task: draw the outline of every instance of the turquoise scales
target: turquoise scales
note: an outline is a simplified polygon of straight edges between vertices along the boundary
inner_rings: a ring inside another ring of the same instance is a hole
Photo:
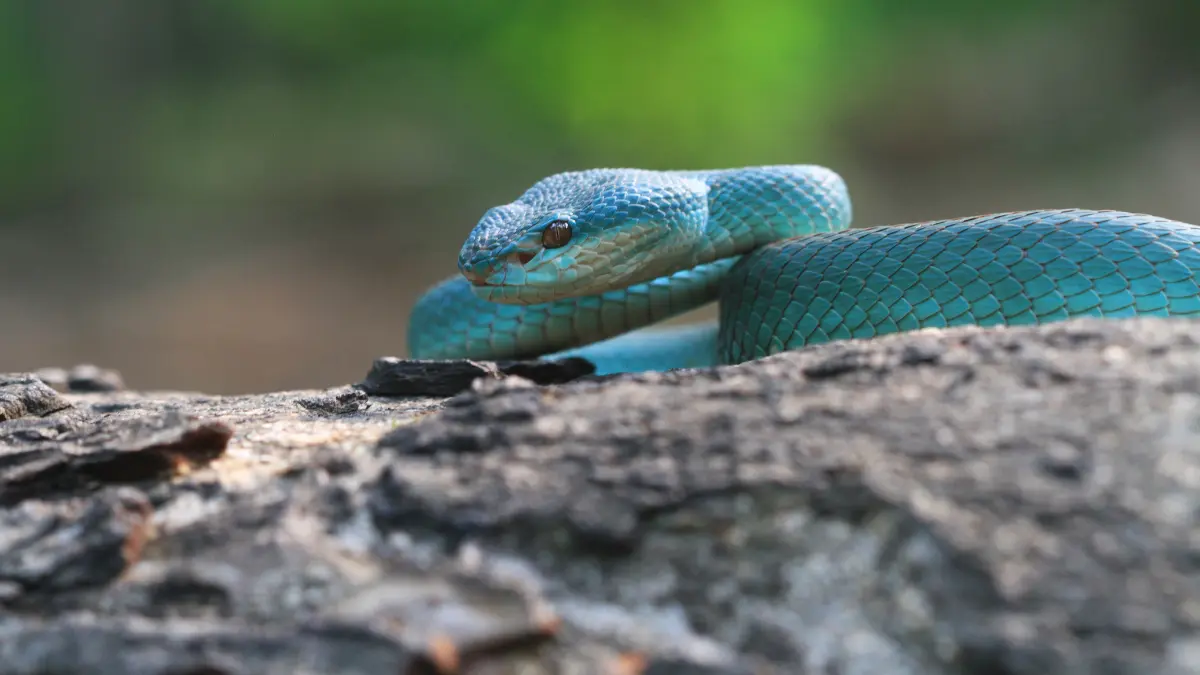
[[[459,253],[460,274],[434,287],[419,300],[410,317],[409,342],[412,357],[494,359],[576,355],[592,359],[600,372],[655,370],[739,362],[815,343],[962,324],[1013,325],[1042,323],[1077,316],[1200,316],[1200,227],[1146,215],[1074,209],[1017,212],[915,224],[849,230],[852,208],[844,181],[824,167],[800,165],[681,172],[608,169],[563,173],[543,179],[512,203],[487,210]],[[713,301],[719,301],[719,322],[673,329],[638,329]]]

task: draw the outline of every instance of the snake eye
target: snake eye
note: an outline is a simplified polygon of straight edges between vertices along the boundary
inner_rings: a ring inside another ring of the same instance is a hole
[[[572,235],[572,229],[570,223],[564,220],[556,220],[548,225],[543,231],[542,240],[542,245],[548,249],[553,249],[562,247],[566,245],[570,242]]]

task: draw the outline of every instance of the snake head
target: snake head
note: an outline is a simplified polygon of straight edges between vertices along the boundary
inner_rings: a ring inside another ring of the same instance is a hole
[[[703,181],[672,173],[622,169],[599,169],[557,174],[541,180],[512,203],[488,209],[461,248],[458,263],[461,274],[471,283],[473,292],[482,299],[507,304],[530,304],[583,295],[593,295],[653,279],[693,264],[694,251],[700,247],[707,214],[707,186]]]

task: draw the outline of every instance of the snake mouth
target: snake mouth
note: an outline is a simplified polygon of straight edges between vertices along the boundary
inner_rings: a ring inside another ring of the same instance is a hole
[[[488,286],[488,273],[469,267],[461,267],[460,270],[461,275],[473,286],[479,287]]]
[[[462,274],[473,287],[498,287],[507,285],[502,278],[499,282],[490,281],[503,271],[503,277],[508,277],[507,272],[514,267],[524,269],[537,255],[537,251],[517,250],[500,257],[502,262],[499,266],[491,265],[484,265],[461,268]]]

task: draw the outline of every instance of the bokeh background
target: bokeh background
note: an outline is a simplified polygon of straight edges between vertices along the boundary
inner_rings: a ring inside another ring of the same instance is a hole
[[[546,173],[590,167],[698,168],[767,163],[821,163],[837,169],[850,183],[859,227],[1023,208],[1085,206],[1140,210],[1200,224],[1200,1],[1055,0],[975,3],[958,0],[501,1],[479,0],[0,0],[0,372],[89,363],[119,369],[130,386],[230,393],[335,385],[360,379],[377,355],[404,355],[407,312],[424,287],[451,273],[463,237],[487,207],[508,201]]]

